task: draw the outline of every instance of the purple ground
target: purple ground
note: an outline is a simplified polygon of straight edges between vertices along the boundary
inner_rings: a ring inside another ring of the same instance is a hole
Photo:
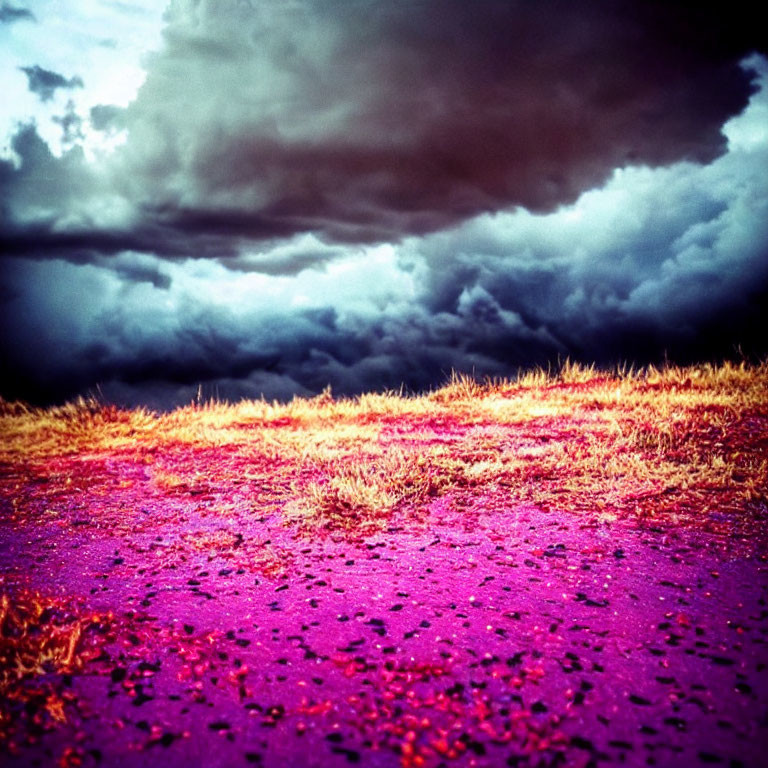
[[[6,592],[30,586],[50,594],[81,596],[88,610],[115,612],[117,630],[104,638],[101,656],[58,682],[71,697],[67,723],[35,735],[13,755],[0,756],[3,767],[73,765],[131,768],[141,766],[397,766],[752,766],[768,765],[768,563],[756,544],[689,530],[643,529],[621,522],[585,524],[583,517],[524,508],[494,512],[476,505],[458,512],[449,500],[438,499],[421,529],[396,529],[356,540],[305,534],[283,527],[276,514],[255,522],[232,515],[230,543],[215,554],[189,546],[202,531],[219,531],[221,523],[198,513],[141,524],[141,510],[125,510],[125,527],[101,528],[78,520],[77,509],[62,513],[55,525],[4,527],[0,531],[0,572]]]

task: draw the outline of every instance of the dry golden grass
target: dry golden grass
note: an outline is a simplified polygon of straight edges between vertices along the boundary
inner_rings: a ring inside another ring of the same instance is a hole
[[[374,455],[365,456],[355,453],[333,457],[316,454],[311,460],[315,478],[304,484],[295,483],[296,500],[289,506],[289,513],[294,519],[305,520],[316,517],[329,523],[331,527],[367,527],[385,524],[392,512],[399,504],[418,502],[438,493],[449,485],[451,479],[444,473],[436,472],[434,464],[429,459],[413,451],[396,448]]]
[[[372,394],[335,400],[329,393],[284,404],[260,402],[194,404],[166,414],[123,410],[82,399],[59,408],[37,409],[16,403],[0,403],[0,461],[11,467],[43,466],[52,460],[112,456],[150,463],[170,452],[192,451],[185,460],[152,469],[155,492],[172,493],[203,487],[225,495],[236,483],[259,481],[266,497],[272,488],[288,516],[308,524],[351,529],[363,525],[384,525],[395,510],[439,494],[491,492],[510,505],[524,500],[552,508],[596,511],[608,515],[706,515],[714,510],[747,511],[765,507],[768,478],[768,364],[652,368],[609,373],[567,362],[558,373],[527,372],[512,380],[477,381],[457,374],[442,389],[422,395]],[[225,468],[212,469],[210,455],[223,452],[235,457]],[[206,452],[206,461],[195,459],[196,452]]]

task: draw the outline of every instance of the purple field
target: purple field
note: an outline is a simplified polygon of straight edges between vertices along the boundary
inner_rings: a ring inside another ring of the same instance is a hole
[[[161,416],[81,405],[43,412],[5,403],[0,552],[0,743],[4,766],[402,766],[761,766],[768,741],[768,568],[765,515],[766,375],[754,369],[705,376],[610,379],[571,371],[571,379],[474,388],[465,380],[418,400],[374,395],[354,403],[323,398],[286,405],[212,405]]]

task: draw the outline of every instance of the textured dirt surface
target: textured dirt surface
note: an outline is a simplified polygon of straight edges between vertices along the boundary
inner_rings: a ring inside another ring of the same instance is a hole
[[[24,680],[5,704],[6,766],[20,766],[404,766],[764,766],[768,729],[768,567],[761,542],[689,528],[655,527],[526,506],[509,507],[499,495],[446,496],[393,520],[390,528],[373,534],[303,532],[285,523],[278,505],[255,516],[246,492],[228,499],[226,518],[217,509],[222,501],[191,490],[174,496],[135,497],[128,476],[124,493],[60,495],[27,486],[37,514],[16,518],[6,498],[0,535],[0,579],[12,603],[32,599],[56,601],[46,616],[62,627],[83,616],[82,664]]]

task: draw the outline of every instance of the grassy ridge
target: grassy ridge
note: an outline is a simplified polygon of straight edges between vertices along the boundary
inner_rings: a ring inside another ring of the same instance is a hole
[[[411,398],[395,394],[367,394],[351,399],[335,399],[328,393],[283,404],[260,401],[194,404],[163,415],[144,410],[123,410],[87,399],[46,410],[0,401],[0,461],[18,475],[20,486],[33,475],[45,473],[67,493],[79,490],[67,461],[111,459],[146,466],[155,494],[210,493],[225,498],[232,489],[250,483],[279,506],[285,516],[305,525],[339,529],[384,526],[398,513],[415,511],[429,498],[485,495],[495,504],[533,503],[545,508],[593,512],[606,517],[632,516],[705,521],[718,515],[763,516],[768,496],[768,364],[654,368],[610,373],[569,364],[558,373],[531,372],[513,380],[478,381],[459,375],[437,391]],[[91,483],[112,483],[107,475]]]

